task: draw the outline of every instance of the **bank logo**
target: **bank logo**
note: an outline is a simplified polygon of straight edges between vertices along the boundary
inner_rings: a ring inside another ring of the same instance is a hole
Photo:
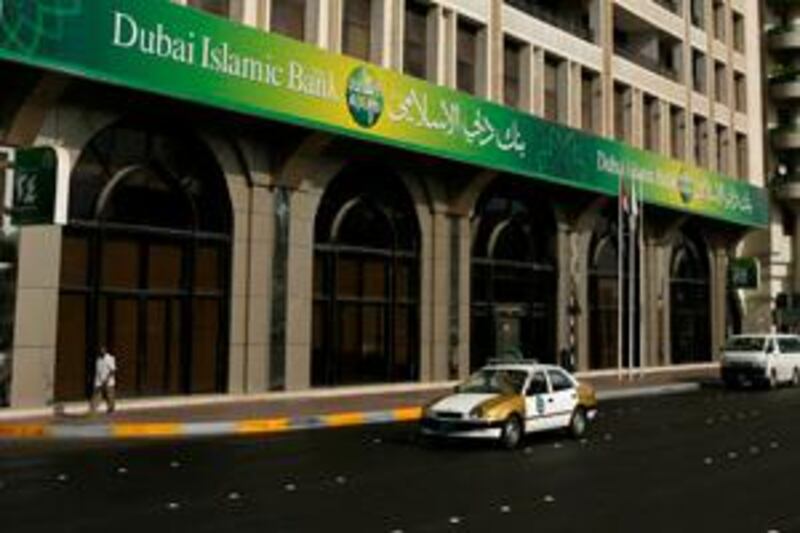
[[[382,113],[384,105],[384,98],[379,83],[366,67],[362,66],[355,69],[348,78],[347,85],[347,104],[351,116],[358,125],[365,128],[371,128],[377,123]]]
[[[683,202],[688,204],[692,200],[694,192],[693,187],[693,182],[689,176],[684,174],[679,177],[678,182],[678,188],[680,196]]]
[[[40,49],[45,41],[59,42],[63,39],[69,19],[82,13],[82,0],[0,0],[0,46],[7,48],[26,55],[35,55]]]

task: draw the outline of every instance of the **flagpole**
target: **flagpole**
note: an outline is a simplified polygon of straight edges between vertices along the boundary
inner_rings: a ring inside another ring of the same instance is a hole
[[[635,267],[636,256],[635,252],[636,218],[636,184],[632,179],[631,184],[631,194],[629,216],[629,236],[628,261],[629,265],[628,272],[628,351],[627,359],[628,367],[628,380],[632,379],[633,369],[634,346],[635,304],[635,290],[636,286]]]
[[[639,248],[640,260],[639,264],[640,272],[640,297],[639,301],[640,309],[640,347],[639,374],[641,375],[646,365],[647,345],[647,318],[646,291],[647,287],[646,282],[646,273],[647,275],[646,262],[647,258],[644,245],[644,206],[643,183],[640,183],[640,189],[639,198],[640,202],[639,215]]]
[[[622,353],[623,335],[623,316],[624,302],[623,279],[622,268],[623,270],[623,250],[624,237],[622,229],[623,221],[622,211],[625,192],[624,187],[623,176],[619,176],[618,200],[617,251],[618,288],[617,323],[617,374],[618,380],[622,380],[622,367],[623,357]]]

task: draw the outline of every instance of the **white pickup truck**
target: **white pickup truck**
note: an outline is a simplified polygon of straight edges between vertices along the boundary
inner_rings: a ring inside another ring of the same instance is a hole
[[[795,386],[800,385],[800,336],[785,334],[767,334],[757,335],[749,334],[732,336],[727,341],[721,357],[721,376],[725,384],[730,387],[747,384],[768,386],[772,388],[782,383],[789,383]]]

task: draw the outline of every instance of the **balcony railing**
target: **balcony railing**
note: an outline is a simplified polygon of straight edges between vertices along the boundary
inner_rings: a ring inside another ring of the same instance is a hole
[[[519,0],[506,0],[508,4],[534,17],[574,35],[584,40],[591,42],[595,42],[595,36],[592,29],[574,18],[566,16],[556,10],[544,7],[540,5],[526,2]]]
[[[679,73],[674,69],[648,56],[643,55],[622,45],[618,44],[615,47],[615,53],[620,56],[633,62],[645,68],[670,79],[674,81],[679,81]]]

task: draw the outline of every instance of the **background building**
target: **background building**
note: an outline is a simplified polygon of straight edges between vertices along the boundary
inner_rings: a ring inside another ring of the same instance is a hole
[[[369,142],[377,114],[352,115],[363,129],[344,135],[308,121],[259,118],[250,108],[203,104],[190,80],[170,78],[179,69],[204,65],[195,84],[215,87],[208,99],[226,93],[218,73],[267,85],[292,83],[307,96],[330,101],[342,91],[321,69],[283,80],[271,56],[238,64],[221,42],[212,54],[198,35],[210,23],[167,6],[152,12],[168,14],[183,33],[134,32],[131,21],[98,3],[98,23],[117,24],[113,46],[132,50],[163,68],[159,77],[136,79],[141,64],[130,63],[130,83],[118,82],[87,67],[80,72],[27,59],[13,22],[37,9],[47,25],[77,6],[66,0],[45,7],[5,1],[5,39],[0,39],[7,88],[0,100],[0,135],[11,145],[58,144],[73,153],[68,226],[21,229],[18,241],[11,405],[20,407],[83,398],[96,345],[106,343],[121,357],[120,391],[127,396],[278,390],[365,383],[445,380],[464,375],[492,355],[512,348],[543,360],[567,363],[562,354],[573,352],[578,370],[618,371],[618,191],[569,184],[570,165],[581,161],[580,144],[609,146],[646,166],[669,168],[684,196],[677,204],[647,199],[641,247],[646,281],[634,283],[636,308],[635,364],[648,367],[711,362],[728,329],[767,327],[770,321],[768,287],[748,294],[728,287],[727,262],[736,252],[768,259],[768,238],[741,239],[760,223],[691,208],[692,188],[712,197],[716,188],[696,185],[688,176],[715,183],[717,173],[760,188],[764,183],[760,43],[744,36],[760,35],[760,15],[755,3],[744,1],[583,1],[485,0],[282,0],[196,1],[187,6],[330,51],[333,64],[345,56],[461,92],[546,120],[533,122],[548,136],[524,139],[554,172],[535,180],[518,176],[510,164],[483,165],[448,150],[418,150],[401,142]],[[374,97],[368,70],[360,70],[356,100]],[[288,40],[273,40],[275,57],[300,50]],[[259,35],[231,25],[224,30],[255,42]]]

